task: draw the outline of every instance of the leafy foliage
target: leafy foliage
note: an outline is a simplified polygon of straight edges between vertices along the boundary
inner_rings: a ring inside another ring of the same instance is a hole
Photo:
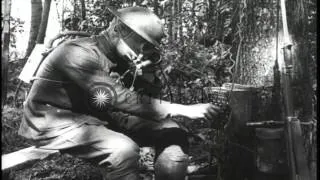
[[[19,52],[17,48],[17,35],[22,33],[23,32],[24,32],[23,26],[24,22],[19,18],[16,18],[10,17],[10,60],[12,61],[16,60],[23,55],[19,55]]]
[[[81,9],[78,1],[73,1],[74,8],[64,20],[63,29],[84,31],[94,34],[98,34],[107,28],[113,17],[108,11],[106,6],[116,8],[138,5],[147,7],[158,12],[159,16],[165,24],[165,29],[167,36],[162,43],[162,53],[163,63],[161,67],[164,73],[162,80],[167,86],[163,89],[161,98],[177,103],[190,104],[208,102],[202,95],[204,87],[220,86],[224,83],[232,82],[234,77],[237,83],[256,85],[259,89],[256,95],[258,104],[255,110],[255,120],[269,120],[273,118],[274,108],[272,103],[275,92],[271,87],[274,83],[273,70],[275,55],[272,50],[275,45],[275,38],[277,18],[276,0],[269,1],[241,0],[199,0],[195,1],[187,0],[177,0],[173,1],[163,0],[156,1],[146,0],[142,1],[128,0],[117,1],[113,0],[85,0],[86,10],[86,19],[80,19]],[[216,173],[218,178],[222,178],[231,153],[226,146],[228,139],[226,132],[222,130],[212,128],[211,124],[204,120],[191,121],[180,118],[175,118],[190,134],[190,143],[191,167],[217,167],[210,171]],[[30,87],[23,84],[17,92],[19,82],[17,78],[23,66],[23,61],[15,61],[16,56],[12,53],[9,69],[9,90],[7,103],[2,112],[2,143],[2,152],[11,152],[28,146],[32,143],[18,136],[17,131],[22,114],[22,103],[25,99],[25,93]],[[28,169],[18,170],[15,179],[24,179],[28,177],[35,179],[57,178],[68,179],[100,179],[99,171],[81,160],[65,156],[50,158],[42,162],[38,162]],[[308,1],[304,0],[305,7],[309,9],[306,13],[306,36],[310,54],[310,69],[314,92],[317,86],[316,79],[316,43],[315,38],[316,34],[316,5],[315,0]],[[140,153],[142,156],[140,162],[142,170],[152,170],[153,150],[142,148]],[[20,29],[22,22],[18,19],[11,19],[11,48],[15,47],[15,34],[24,29]],[[306,142],[306,147],[314,146],[316,142],[316,130],[313,126],[304,129],[306,136],[310,137]],[[314,93],[313,104],[313,117],[315,124],[317,120],[316,108],[317,104],[317,97]],[[309,150],[311,160],[314,149]],[[152,178],[150,174],[144,173],[145,177]],[[239,148],[231,147],[237,150],[246,148]],[[238,69],[238,74],[233,74]],[[236,60],[239,60],[236,68]]]

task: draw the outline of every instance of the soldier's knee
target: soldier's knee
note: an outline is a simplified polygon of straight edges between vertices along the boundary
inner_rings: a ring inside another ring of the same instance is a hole
[[[133,141],[123,140],[118,140],[117,143],[117,148],[113,151],[117,151],[114,153],[117,154],[119,159],[119,165],[123,164],[127,164],[123,162],[129,161],[132,163],[137,163],[137,162],[139,158],[139,146],[135,143]]]
[[[113,147],[111,150],[112,153],[100,163],[102,172],[106,180],[107,179],[113,180],[117,179],[126,180],[128,179],[137,180],[139,179],[138,174],[139,149],[138,145],[131,141],[126,140],[122,139],[118,139],[117,142],[117,147]]]
[[[178,180],[183,180],[186,175],[187,171],[188,161],[188,155],[183,152],[180,146],[175,145],[171,145],[171,146],[166,147],[159,155],[155,163],[155,168],[156,180],[164,179],[171,180],[171,179]]]
[[[181,147],[177,145],[171,145],[167,147],[158,155],[157,162],[164,162],[164,163],[168,161],[181,162],[186,163],[188,159],[188,155],[184,153]]]
[[[106,150],[107,157],[98,164],[101,165],[105,165],[109,166],[109,168],[113,169],[117,169],[121,170],[122,169],[135,168],[135,166],[137,166],[139,158],[139,146],[131,140],[130,139],[120,138],[115,138],[114,140],[113,138],[114,144],[112,148]]]

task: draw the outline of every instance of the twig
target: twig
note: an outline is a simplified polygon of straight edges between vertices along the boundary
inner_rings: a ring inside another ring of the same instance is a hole
[[[15,128],[5,123],[3,123],[3,125],[9,128],[14,130]]]
[[[180,62],[177,62],[182,65],[183,65],[183,66],[193,70],[201,74],[202,75],[203,75],[205,74],[200,71],[190,66],[184,64]]]
[[[167,89],[168,87],[170,98],[170,102],[173,102],[173,96],[171,88],[169,84],[169,83],[168,79],[167,79],[165,74],[161,66],[159,64],[158,68],[159,66],[162,75],[165,81],[166,85]]]
[[[17,101],[16,103],[17,100],[17,97],[22,84],[22,82],[19,78],[19,83],[15,92],[14,99],[14,104],[17,105]]]

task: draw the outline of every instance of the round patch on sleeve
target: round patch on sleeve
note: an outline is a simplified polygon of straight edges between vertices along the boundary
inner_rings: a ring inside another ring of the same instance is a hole
[[[93,85],[89,92],[89,95],[88,100],[90,108],[92,108],[95,110],[101,111],[106,110],[112,108],[112,107],[116,101],[116,93],[113,87],[112,87],[108,84],[102,83],[97,84]]]

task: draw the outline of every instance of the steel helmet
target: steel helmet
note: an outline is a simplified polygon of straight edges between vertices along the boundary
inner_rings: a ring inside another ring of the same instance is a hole
[[[121,9],[117,11],[108,8],[110,12],[120,19],[119,20],[139,35],[146,40],[152,44],[157,48],[159,48],[159,46],[161,39],[165,36],[164,32],[164,28],[162,23],[158,16],[156,16],[153,12],[146,8],[142,7],[136,7],[138,6],[134,7],[130,7]]]

